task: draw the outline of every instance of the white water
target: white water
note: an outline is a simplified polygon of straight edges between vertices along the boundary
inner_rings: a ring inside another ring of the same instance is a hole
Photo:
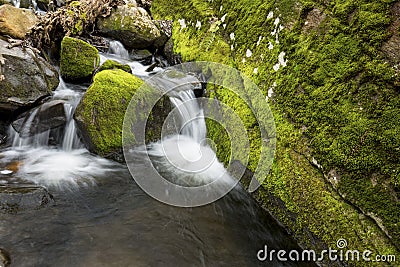
[[[139,62],[130,60],[129,52],[125,48],[121,42],[117,41],[110,41],[110,45],[109,49],[107,53],[100,53],[100,64],[102,64],[108,59],[113,60],[122,64],[126,64],[130,66],[133,74],[142,78],[146,80],[149,76],[164,70],[159,67],[155,67],[153,71],[149,72],[145,71],[150,67],[144,65]]]

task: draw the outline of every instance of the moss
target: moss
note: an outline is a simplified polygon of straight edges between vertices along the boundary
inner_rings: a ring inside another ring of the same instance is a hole
[[[136,90],[143,84],[142,80],[122,70],[117,69],[115,70],[104,70],[95,75],[93,83],[89,88],[77,108],[76,114],[77,120],[83,123],[90,138],[94,146],[94,150],[101,155],[105,155],[120,150],[122,146],[122,126],[126,110],[130,101]]]
[[[111,60],[107,60],[99,67],[98,72],[100,72],[104,70],[116,69],[120,69],[126,72],[131,73],[132,71],[129,65],[125,64],[121,64],[115,61]]]
[[[81,40],[74,38],[68,37],[64,37],[61,44],[61,54],[60,69],[60,73],[63,78],[68,81],[79,81],[86,80],[90,79],[94,71],[98,66],[100,61],[98,50],[94,47],[87,43]]]
[[[394,68],[383,58],[380,50],[383,42],[390,36],[388,29],[390,23],[389,10],[395,1],[325,1],[295,0],[273,1],[250,0],[178,1],[172,6],[165,0],[158,0],[153,2],[152,11],[155,18],[166,18],[175,20],[173,32],[174,49],[185,61],[200,60],[216,61],[236,67],[256,82],[266,96],[269,89],[273,90],[273,98],[269,100],[278,121],[278,147],[273,168],[264,185],[269,192],[283,201],[287,210],[283,210],[267,201],[266,195],[259,197],[285,225],[300,236],[306,227],[326,244],[333,245],[339,237],[346,238],[352,246],[359,248],[372,248],[376,251],[398,254],[395,246],[400,247],[399,164],[399,92]],[[244,117],[246,112],[230,93],[219,88],[212,96],[227,102]],[[304,25],[311,22],[308,13],[314,9],[323,10],[324,18],[313,27],[306,31]],[[220,147],[217,153],[220,159],[225,160],[230,152],[227,141],[215,145]],[[273,67],[282,51],[287,62],[276,71]],[[336,172],[338,181],[334,189],[327,179],[332,170]],[[219,126],[208,121],[209,136],[216,135]],[[322,167],[323,175],[310,164],[314,157]],[[309,247],[313,246],[304,235],[301,239]],[[290,218],[290,213],[298,214],[295,223]],[[377,226],[382,226],[389,232],[390,238]],[[197,19],[203,26],[199,29],[194,28]],[[363,214],[374,214],[375,222]],[[185,20],[186,27],[182,27],[178,20]],[[272,19],[266,18],[273,13]],[[355,263],[360,267],[364,263]]]

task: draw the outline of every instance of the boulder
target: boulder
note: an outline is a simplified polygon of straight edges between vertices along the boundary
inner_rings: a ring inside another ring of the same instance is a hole
[[[29,137],[42,132],[52,129],[60,127],[65,125],[67,121],[67,117],[64,106],[64,101],[60,100],[52,100],[54,101],[47,102],[43,104],[36,110],[34,110],[23,115],[12,123],[14,130],[19,133],[21,137]]]
[[[125,113],[130,102],[136,91],[144,82],[135,76],[119,69],[101,71],[95,75],[93,84],[89,88],[77,107],[75,114],[75,120],[77,123],[78,133],[86,146],[91,152],[120,161],[123,161],[122,150],[122,131]],[[157,140],[160,135],[163,119],[170,112],[170,103],[168,98],[163,98],[153,109],[157,116],[153,116],[147,123],[149,129],[146,133],[146,140],[153,141]]]
[[[128,49],[143,49],[152,46],[161,36],[160,31],[146,11],[142,8],[136,6],[127,4],[129,5],[119,6],[113,11],[109,17],[98,19],[97,28],[100,33],[118,40],[122,42]]]
[[[51,94],[53,90],[57,88],[59,81],[57,70],[44,59],[36,54],[33,49],[16,47],[9,49],[8,43],[0,39],[0,113],[3,119],[7,116],[15,116],[22,110],[29,108],[36,105],[43,99]]]
[[[100,59],[99,54],[97,49],[91,45],[79,39],[68,37],[64,37],[61,43],[61,50],[60,73],[61,75],[66,81],[75,82],[89,81],[92,75],[95,70],[99,65]]]
[[[106,60],[100,67],[98,70],[98,72],[100,72],[104,70],[116,69],[120,69],[125,71],[129,73],[132,73],[131,67],[130,66],[126,64],[122,64],[112,60]]]
[[[35,14],[30,10],[24,9],[20,9],[10,5],[0,5],[0,35],[7,35],[13,38],[23,39],[28,31],[35,25],[38,19]]]

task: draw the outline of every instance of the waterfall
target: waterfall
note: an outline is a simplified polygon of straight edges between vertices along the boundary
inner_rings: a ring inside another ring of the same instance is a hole
[[[122,59],[129,60],[130,58],[128,50],[124,47],[122,43],[118,41],[110,41],[109,46],[108,54],[109,54],[113,55]]]
[[[12,140],[12,146],[15,148],[31,147],[35,148],[48,146],[51,142],[53,138],[62,150],[69,151],[76,149],[82,148],[82,145],[77,134],[76,124],[73,118],[74,111],[82,96],[81,92],[71,89],[65,84],[60,77],[60,83],[51,100],[58,100],[63,101],[63,105],[65,113],[65,125],[62,131],[58,130],[49,129],[37,132],[37,118],[41,107],[34,109],[30,114],[26,115],[21,127],[18,132],[10,124],[9,132],[10,138]]]
[[[180,117],[181,129],[180,134],[190,137],[200,144],[205,140],[206,136],[206,126],[204,118],[202,109],[200,109],[199,105],[195,97],[193,90],[188,90],[177,92],[174,96],[170,96],[170,100],[174,106],[178,110]]]

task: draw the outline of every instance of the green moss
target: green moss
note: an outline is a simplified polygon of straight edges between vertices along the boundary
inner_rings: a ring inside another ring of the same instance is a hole
[[[387,63],[381,52],[382,43],[390,36],[388,29],[390,23],[389,10],[395,1],[325,1],[295,0],[273,1],[250,0],[238,1],[231,0],[197,1],[177,1],[172,7],[167,0],[159,0],[153,2],[152,11],[155,18],[167,18],[175,20],[173,33],[174,49],[185,61],[202,60],[216,61],[234,66],[254,80],[266,96],[269,89],[273,89],[274,97],[270,101],[278,122],[278,147],[273,168],[264,185],[270,193],[284,202],[286,210],[281,209],[268,200],[265,195],[260,197],[272,212],[305,242],[308,247],[313,246],[304,234],[305,227],[327,244],[334,246],[334,242],[340,237],[346,238],[353,247],[385,252],[399,253],[393,245],[400,247],[400,235],[399,182],[400,164],[399,160],[400,100],[394,67]],[[220,88],[209,95],[231,105],[247,123],[248,134],[254,127],[241,103],[227,91]],[[227,139],[217,139],[218,125],[208,121],[209,136],[217,141],[218,157],[224,161],[230,152]],[[325,16],[308,30],[304,30],[306,22],[312,24],[307,15],[314,9],[322,10]],[[277,72],[273,69],[281,52],[285,52],[286,67],[281,67]],[[337,193],[327,179],[332,170],[337,173]],[[313,157],[322,165],[323,175],[310,164]],[[284,28],[280,29],[275,23],[278,15]],[[184,19],[187,27],[182,29],[178,19]],[[194,28],[197,19],[203,26],[199,29]],[[289,218],[293,212],[298,217],[294,222]],[[373,214],[375,222],[362,214]],[[390,239],[377,225],[387,229]],[[278,42],[271,32],[278,32]],[[270,12],[275,13],[271,19],[266,19]],[[245,55],[249,49],[252,56]],[[234,33],[234,41],[229,37]],[[356,266],[366,266],[357,262]],[[220,20],[226,14],[225,21]]]
[[[129,65],[125,64],[124,65],[112,60],[106,60],[100,67],[98,70],[98,72],[100,72],[104,70],[116,69],[120,69],[126,72],[131,73],[132,71]]]
[[[68,37],[64,37],[61,44],[61,54],[60,69],[60,73],[63,78],[68,81],[76,81],[89,80],[92,74],[99,64],[99,55],[97,49],[89,44],[81,40],[74,38]]]
[[[94,146],[94,150],[101,155],[105,155],[120,150],[122,146],[122,127],[126,110],[131,99],[134,94],[136,89],[142,85],[143,81],[136,77],[122,70],[104,70],[95,75],[93,83],[87,91],[77,109],[76,114],[77,120],[83,123],[90,138]]]

